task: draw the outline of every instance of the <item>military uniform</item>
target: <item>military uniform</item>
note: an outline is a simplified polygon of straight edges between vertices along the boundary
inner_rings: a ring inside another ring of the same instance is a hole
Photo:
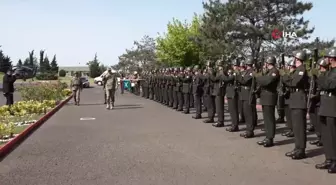
[[[176,69],[174,69],[173,83],[173,97],[174,101],[173,105],[173,109],[177,109],[176,110],[178,109],[179,101],[178,97],[179,87],[178,69],[177,67]]]
[[[193,77],[192,90],[192,94],[193,92],[195,102],[194,105],[196,109],[196,113],[194,117],[192,118],[197,119],[201,119],[202,117],[202,106],[203,88],[204,84],[203,83],[203,75],[200,70],[199,67],[200,66],[195,66],[194,69],[195,74]]]
[[[291,114],[293,123],[293,127],[295,142],[295,149],[292,151],[285,154],[289,157],[296,160],[305,158],[306,141],[307,139],[306,132],[307,122],[306,124],[307,103],[307,99],[306,88],[308,84],[308,77],[307,72],[303,64],[295,69],[290,75],[284,75],[282,79],[284,84],[290,89],[290,103],[289,105],[291,110]],[[295,60],[304,61],[306,60],[306,54],[303,50],[302,52],[298,52],[295,56]]]
[[[177,111],[183,111],[184,99],[182,90],[183,84],[183,79],[184,77],[183,70],[181,67],[180,72],[177,78],[177,87],[176,85],[177,91],[178,103],[178,107]]]
[[[173,72],[171,68],[168,77],[167,75],[168,81],[168,93],[169,101],[168,106],[172,108],[173,108],[174,104],[174,85],[175,87]]]
[[[116,75],[111,72],[108,73],[108,74],[104,76],[104,80],[106,85],[105,84],[107,99],[107,109],[113,109],[115,100],[115,93],[117,86],[117,79]]]
[[[73,92],[73,96],[75,104],[75,105],[79,105],[80,99],[80,93],[82,89],[82,82],[78,74],[76,74],[76,75],[71,81],[70,86]]]
[[[215,78],[211,79],[214,84],[213,94],[215,97],[215,102],[217,117],[218,118],[217,122],[212,125],[215,127],[223,127],[224,125],[224,105],[225,89],[224,76],[223,61],[218,60],[217,63],[218,71]]]
[[[246,133],[240,135],[243,137],[248,138],[254,137],[254,130],[256,125],[255,122],[256,100],[254,94],[252,97],[252,91],[251,93],[254,78],[253,75],[254,72],[252,67],[250,68],[245,70],[240,73],[242,74],[237,76],[237,80],[241,86],[240,85],[239,98],[242,104],[242,113],[244,114],[246,126]],[[252,63],[247,63],[245,64],[251,66],[254,64]]]
[[[278,90],[280,90],[279,94],[284,94],[282,95],[284,98],[284,109],[286,121],[286,126],[288,130],[286,132],[282,133],[282,136],[290,137],[288,138],[294,137],[292,122],[291,110],[289,106],[290,102],[290,93],[288,87],[283,86],[285,88],[281,89]],[[286,65],[290,68],[295,68],[295,66],[294,61],[291,61]],[[280,77],[280,83],[284,83],[282,81],[282,77]]]
[[[189,68],[187,68],[185,74],[182,79],[183,81],[182,90],[184,97],[184,112],[182,113],[189,114],[190,112],[190,102],[191,86],[192,80],[191,69]]]
[[[210,68],[208,70],[208,76],[206,76],[206,82],[205,86],[207,95],[206,99],[207,105],[207,109],[208,117],[205,121],[204,119],[204,123],[214,123],[214,118],[216,113],[216,109],[215,98],[217,96],[214,96],[214,82],[213,82],[216,77],[216,75],[214,69]]]
[[[279,81],[280,76],[278,71],[275,66],[276,62],[276,59],[273,55],[266,60],[267,65],[271,65],[273,67],[267,71],[267,73],[262,76],[256,77],[256,81],[259,86],[261,87],[260,98],[260,103],[262,106],[263,113],[264,123],[266,134],[266,138],[262,141],[258,142],[259,145],[263,145],[265,147],[270,147],[274,145],[273,141],[275,134],[276,127],[275,126],[275,107],[277,104],[277,97],[278,99],[277,89]]]
[[[319,77],[317,81],[320,89],[320,108],[318,113],[321,117],[321,122],[322,140],[324,147],[325,154],[326,160],[324,163],[316,165],[316,168],[323,169],[328,169],[328,173],[336,173],[336,113],[336,95],[335,91],[336,87],[336,69],[335,65],[336,61],[336,48],[332,48],[327,54],[326,56],[328,60],[331,64],[331,69],[326,74]]]
[[[154,77],[153,73],[150,73],[149,77],[148,75],[148,79],[149,93],[148,91],[149,95],[149,99],[152,100],[154,99],[154,84],[153,77]]]
[[[231,132],[235,132],[239,131],[239,120],[238,105],[237,82],[236,78],[237,72],[238,71],[231,71],[230,69],[227,76],[224,76],[224,82],[226,85],[226,95],[228,103],[228,109],[230,114],[231,120],[231,127],[226,129],[227,131]],[[235,60],[233,63],[234,66],[237,66],[237,64]]]

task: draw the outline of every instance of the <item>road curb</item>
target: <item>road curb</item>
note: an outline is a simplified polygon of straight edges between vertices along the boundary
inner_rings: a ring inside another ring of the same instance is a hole
[[[0,148],[0,159],[6,156],[7,155],[21,142],[30,134],[40,126],[43,124],[59,110],[72,98],[72,95],[62,101],[54,108],[48,112],[36,122],[31,125],[28,127],[22,132],[11,140],[5,144]]]

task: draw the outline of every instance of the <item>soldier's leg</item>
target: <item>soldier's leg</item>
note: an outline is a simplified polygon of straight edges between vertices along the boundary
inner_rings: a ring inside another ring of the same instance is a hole
[[[223,127],[224,125],[224,96],[216,96],[215,98],[215,102],[217,117],[218,119],[216,123],[212,125],[215,127]]]
[[[190,93],[190,108],[194,108],[195,105],[193,104],[195,104],[194,95],[193,93]]]
[[[285,110],[286,124],[286,125],[288,129],[289,130],[285,132],[281,135],[289,137],[294,137],[292,122],[291,109],[290,110],[289,105],[285,105],[284,110]]]
[[[273,141],[275,134],[276,125],[275,112],[275,106],[267,106],[263,105],[262,108],[264,121],[264,125],[266,134],[266,139],[260,142],[258,142],[258,144],[263,145],[271,146],[273,145]],[[268,145],[267,143],[268,141]]]
[[[146,98],[149,99],[150,97],[150,88],[148,87],[146,87]]]
[[[228,107],[231,119],[231,124],[232,122],[231,128],[228,128],[227,131],[234,132],[239,131],[239,121],[238,104],[238,99],[236,98],[228,98]]]
[[[322,163],[315,166],[318,169],[327,169],[331,166],[332,160],[332,154],[333,156],[332,147],[332,139],[331,141],[332,136],[329,134],[331,133],[327,125],[327,121],[326,117],[322,116],[320,117],[321,131],[322,137],[321,139],[323,143],[324,148],[323,146],[325,157],[325,161]]]
[[[115,101],[115,90],[111,90],[110,95],[111,96],[111,100],[110,109],[113,109]]]
[[[277,109],[278,117],[276,121],[277,123],[281,123],[285,122],[284,117],[285,119],[285,109],[284,111],[285,100],[284,96],[278,96],[277,107]]]
[[[165,103],[168,107],[169,105],[170,98],[169,93],[169,88],[166,88],[166,93],[165,91],[166,97],[166,101]]]
[[[170,96],[169,100],[170,99],[169,103],[169,107],[173,107],[174,105],[174,99],[173,94],[174,92],[172,87],[170,88],[169,89],[169,98]]]
[[[210,95],[208,96],[207,97],[207,104],[208,102],[207,109],[208,117],[205,121],[204,119],[204,123],[214,123],[215,109],[215,97]]]
[[[110,106],[112,102],[111,100],[111,96],[110,92],[112,92],[108,89],[106,89],[107,103],[106,108],[109,109],[110,109]]]
[[[196,109],[196,113],[194,117],[192,118],[197,119],[198,119],[202,118],[201,113],[202,115],[202,106],[201,102],[202,100],[202,96],[196,95],[195,93],[194,97],[195,95],[195,103],[194,105]]]
[[[104,95],[104,104],[107,104],[107,100],[106,89],[105,88],[103,89]]]
[[[255,129],[254,120],[254,114],[252,106],[256,106],[255,105],[251,105],[250,106],[249,101],[242,101],[242,113],[244,114],[246,126],[246,133],[241,135],[242,136],[246,138],[250,138],[254,137],[254,127]]]
[[[181,92],[177,92],[178,98],[178,107],[177,111],[183,111],[183,106],[184,102],[183,93]]]
[[[173,109],[177,109],[178,107],[178,102],[177,91],[174,90],[173,93],[173,101],[174,99],[173,104]]]
[[[78,90],[74,90],[72,91],[73,97],[73,99],[76,106],[77,104],[77,98],[76,94]]]
[[[184,93],[184,112],[185,114],[189,114],[190,112],[190,94],[188,93]]]
[[[245,117],[243,109],[243,102],[244,101],[240,100],[238,102],[238,108],[240,117],[240,121],[238,122],[244,123],[245,121]]]
[[[300,109],[290,109],[292,110],[291,115],[292,113],[293,129],[294,134],[295,146],[296,152],[291,156],[293,160],[294,159],[300,159],[305,158],[306,140],[307,139],[306,132],[306,126],[307,128],[306,119],[306,110]]]
[[[202,98],[202,103],[204,107],[203,106],[203,111],[206,112],[207,112],[208,102],[208,95],[206,94],[204,94]]]
[[[310,123],[315,127],[315,132],[317,136],[317,140],[312,141],[308,142],[313,145],[322,146],[321,137],[321,130],[320,121],[318,113],[318,107],[314,107],[309,114]]]
[[[328,170],[329,173],[336,173],[336,118],[334,117],[327,117],[326,120],[327,125],[329,134],[329,139],[328,137],[330,144],[330,150],[329,152],[331,156],[330,157],[332,161],[331,165]],[[324,135],[321,136],[324,137]]]
[[[80,102],[80,92],[82,91],[78,90],[77,89],[75,96],[76,94],[77,104],[78,106]]]

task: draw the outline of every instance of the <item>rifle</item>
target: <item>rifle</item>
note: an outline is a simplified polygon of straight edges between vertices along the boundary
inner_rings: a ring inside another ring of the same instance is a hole
[[[315,64],[317,63],[318,59],[318,49],[314,49],[314,59],[310,58],[309,64],[310,66],[310,72],[311,76],[310,81],[308,94],[307,107],[307,111],[310,111],[312,107],[312,103],[311,99],[316,93],[316,77],[313,73],[313,71],[315,68]]]
[[[251,87],[249,99],[249,105],[253,105],[254,103],[255,95],[258,88],[257,86],[256,79],[255,75],[253,74],[252,78],[252,82]],[[254,63],[256,63],[256,58],[255,61]]]
[[[278,92],[279,96],[284,96],[285,92],[285,88],[284,85],[282,81],[282,76],[280,76],[280,79],[278,83]],[[282,70],[286,70],[284,69],[285,63],[285,56],[283,52],[281,55],[281,59],[279,64],[279,68]],[[279,97],[278,99],[278,104],[279,102]]]

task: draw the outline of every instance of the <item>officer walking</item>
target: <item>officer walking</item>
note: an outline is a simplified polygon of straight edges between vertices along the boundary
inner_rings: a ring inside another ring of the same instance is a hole
[[[108,70],[107,76],[106,74],[103,79],[106,87],[107,103],[106,109],[113,109],[115,100],[115,92],[117,88],[117,78],[115,74],[110,67]]]
[[[70,86],[73,92],[73,96],[75,104],[75,105],[79,106],[80,98],[80,92],[81,92],[83,87],[82,86],[82,81],[81,81],[79,73],[77,72],[73,78],[70,83]]]
[[[321,122],[322,140],[324,147],[326,161],[321,164],[317,164],[315,168],[322,169],[328,169],[328,173],[336,173],[336,116],[335,111],[336,113],[336,106],[335,108],[336,100],[335,88],[336,86],[336,47],[329,50],[326,56],[327,59],[330,64],[330,71],[325,74],[326,75],[321,75],[318,79],[318,85],[320,89],[320,105],[319,114],[321,117]]]
[[[290,106],[293,124],[293,128],[295,141],[295,147],[293,151],[286,153],[286,156],[290,157],[295,160],[302,159],[306,157],[305,153],[307,136],[306,138],[306,129],[307,125],[306,121],[307,105],[307,99],[306,88],[308,85],[308,77],[307,72],[303,63],[307,58],[306,51],[301,51],[296,53],[294,57],[295,61],[296,69],[290,71],[291,75],[284,75],[282,79],[285,85],[290,88],[291,92],[290,97]]]
[[[259,145],[263,145],[265,147],[270,147],[274,145],[273,140],[274,139],[276,126],[275,125],[276,122],[275,117],[275,108],[277,104],[277,100],[278,96],[277,93],[277,89],[279,81],[280,76],[278,71],[275,66],[276,62],[276,58],[273,56],[271,56],[267,58],[265,65],[267,71],[265,71],[264,75],[257,77],[256,76],[256,81],[259,86],[261,87],[260,98],[260,103],[262,106],[263,113],[264,123],[266,134],[266,138],[263,140],[258,142]]]
[[[224,127],[224,103],[225,91],[224,76],[225,76],[224,71],[223,65],[224,65],[223,60],[218,60],[217,63],[217,68],[218,70],[214,79],[211,79],[214,84],[214,87],[213,94],[215,97],[215,103],[217,115],[218,119],[216,123],[213,124],[214,127]]]
[[[200,119],[202,118],[201,113],[202,115],[202,105],[203,87],[203,76],[200,68],[197,64],[195,67],[194,65],[194,73],[193,82],[192,86],[195,103],[194,105],[196,109],[196,113],[195,116],[192,117],[195,119]]]
[[[231,120],[231,127],[227,128],[226,130],[230,132],[235,132],[239,131],[239,122],[238,103],[238,97],[237,90],[238,86],[236,78],[237,73],[239,65],[237,60],[233,60],[231,63],[232,69],[230,69],[229,68],[228,73],[225,77],[224,75],[224,82],[226,85],[226,96],[228,103],[228,109],[230,114]]]

